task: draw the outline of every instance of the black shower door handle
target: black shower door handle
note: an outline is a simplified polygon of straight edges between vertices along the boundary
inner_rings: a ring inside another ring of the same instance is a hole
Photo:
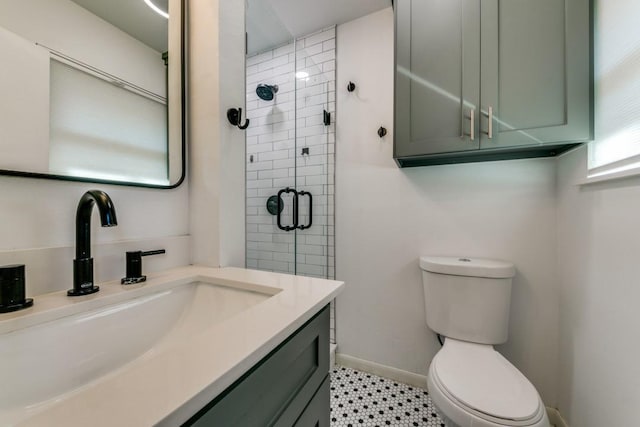
[[[277,224],[278,228],[282,230],[287,231],[295,230],[298,226],[298,192],[295,190],[288,187],[280,190],[277,194],[278,198],[277,199],[278,206],[277,207]],[[281,195],[287,193],[293,193],[293,225],[289,226],[283,226],[281,220],[281,213],[283,209],[282,203],[284,203]]]
[[[304,191],[300,191],[299,193],[298,191],[299,196],[308,196],[309,200],[309,213],[308,224],[306,225],[301,225],[297,227],[301,230],[309,229],[312,225],[313,203],[312,193]]]

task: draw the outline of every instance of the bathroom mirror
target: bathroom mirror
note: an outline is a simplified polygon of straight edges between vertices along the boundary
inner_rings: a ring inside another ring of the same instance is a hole
[[[183,181],[185,173],[184,51],[185,7],[183,0],[0,0],[0,94],[0,174],[29,177],[105,183],[160,188],[174,188]]]

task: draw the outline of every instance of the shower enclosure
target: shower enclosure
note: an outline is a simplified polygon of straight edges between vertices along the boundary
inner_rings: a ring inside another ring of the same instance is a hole
[[[246,204],[247,268],[332,279],[335,278],[334,247],[335,82],[335,26],[247,55],[246,93],[247,97],[246,114],[251,123],[246,131]],[[334,315],[332,310],[331,339],[335,341]]]

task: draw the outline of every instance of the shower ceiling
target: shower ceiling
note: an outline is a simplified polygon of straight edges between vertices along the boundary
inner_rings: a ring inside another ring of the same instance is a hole
[[[391,0],[251,0],[247,0],[246,21],[248,37],[248,54],[251,55],[285,43],[295,37],[299,37],[330,26],[340,24],[391,6]]]

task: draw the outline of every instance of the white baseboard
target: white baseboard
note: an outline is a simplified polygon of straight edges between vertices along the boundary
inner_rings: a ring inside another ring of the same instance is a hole
[[[556,427],[569,427],[565,420],[562,417],[560,413],[557,409],[548,407],[546,409],[549,418],[550,424]]]
[[[361,359],[341,353],[336,353],[336,363],[343,366],[359,370],[400,382],[425,389],[427,388],[427,377],[425,376],[391,367],[379,364],[374,362]]]

